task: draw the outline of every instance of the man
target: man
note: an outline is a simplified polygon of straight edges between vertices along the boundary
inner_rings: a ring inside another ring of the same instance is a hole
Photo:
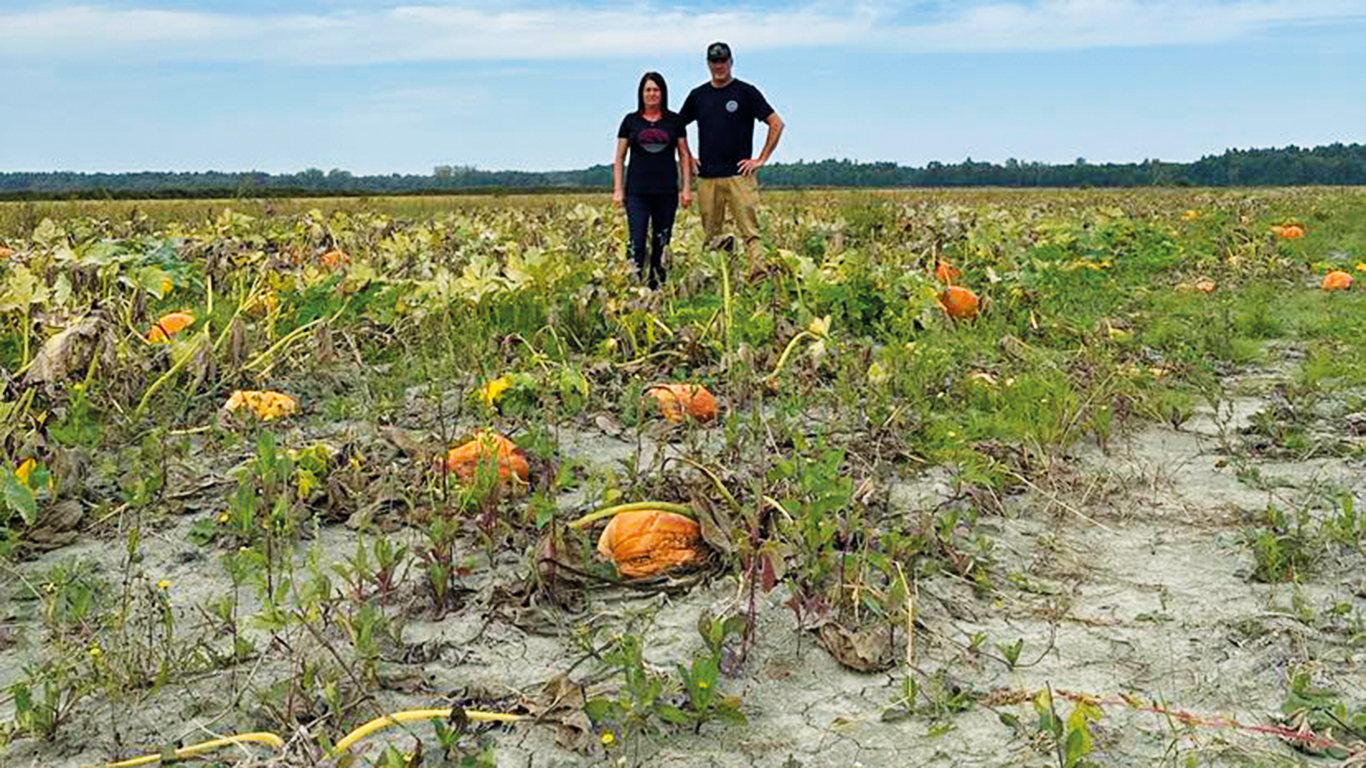
[[[732,76],[732,53],[726,42],[715,42],[707,48],[707,58],[712,80],[693,89],[685,100],[679,114],[684,125],[697,120],[699,137],[698,202],[704,229],[709,245],[718,245],[720,232],[728,209],[744,241],[751,275],[762,270],[762,254],[757,217],[758,193],[755,172],[767,162],[777,145],[784,128],[783,122],[756,87]],[[763,121],[769,126],[762,152],[755,158],[752,153],[755,121]]]

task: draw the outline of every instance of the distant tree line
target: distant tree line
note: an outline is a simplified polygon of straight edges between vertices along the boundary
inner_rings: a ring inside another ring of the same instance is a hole
[[[768,187],[948,187],[967,186],[1050,187],[1342,185],[1366,185],[1366,144],[1335,144],[1311,148],[1233,149],[1189,163],[1164,162],[1153,158],[1137,163],[1089,163],[1082,157],[1070,164],[1050,164],[1009,159],[1000,164],[967,160],[956,164],[933,162],[918,168],[888,162],[856,162],[848,159],[769,164],[760,174]],[[430,175],[401,174],[358,176],[338,168],[327,172],[314,168],[292,174],[198,172],[79,173],[75,172],[0,172],[0,199],[235,197],[278,197],[312,195],[373,195],[440,194],[495,190],[520,192],[609,188],[612,179],[609,165],[567,171],[488,171],[469,166],[441,165]]]

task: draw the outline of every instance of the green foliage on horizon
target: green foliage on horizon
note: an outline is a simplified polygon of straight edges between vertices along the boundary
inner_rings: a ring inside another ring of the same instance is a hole
[[[966,159],[960,163],[931,162],[921,169],[891,162],[862,162],[832,159],[768,164],[761,173],[765,185],[780,187],[962,187],[966,186],[1047,187],[1358,185],[1366,184],[1366,144],[1334,144],[1310,148],[1233,149],[1189,163],[1145,159],[1141,162],[1093,164],[1080,157],[1072,163],[1054,165],[1011,158],[1000,164]],[[398,174],[358,176],[340,168],[325,172],[314,167],[294,174],[147,171],[127,173],[33,172],[0,173],[0,199],[50,199],[56,197],[171,198],[426,194],[495,189],[526,191],[609,188],[612,172],[608,164],[567,171],[482,170],[471,166],[439,165],[431,175]]]

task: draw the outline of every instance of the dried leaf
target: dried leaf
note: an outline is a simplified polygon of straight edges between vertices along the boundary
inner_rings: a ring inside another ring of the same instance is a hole
[[[24,385],[42,384],[50,387],[64,381],[74,373],[83,376],[100,339],[102,320],[98,314],[90,314],[47,340],[31,364],[23,380]]]
[[[884,627],[859,630],[852,630],[832,621],[822,624],[817,632],[817,642],[839,662],[850,669],[863,672],[879,672],[893,667],[896,662],[896,654],[889,631]]]

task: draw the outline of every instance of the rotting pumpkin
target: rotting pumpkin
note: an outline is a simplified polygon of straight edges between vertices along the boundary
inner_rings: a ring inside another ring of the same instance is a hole
[[[229,413],[234,413],[243,409],[249,410],[261,421],[273,421],[293,414],[297,409],[297,401],[291,396],[275,391],[235,390],[224,405],[223,410]]]
[[[604,558],[612,560],[621,576],[631,578],[651,576],[676,567],[701,561],[703,554],[700,526],[698,522],[678,513],[650,509],[623,511],[614,516],[602,533],[597,544],[598,553]]]
[[[185,312],[174,312],[161,317],[146,333],[144,337],[145,341],[150,344],[164,344],[169,342],[170,338],[195,322],[195,318],[192,314]]]
[[[1354,280],[1350,274],[1344,271],[1332,271],[1325,275],[1321,284],[1321,289],[1327,291],[1350,290]]]
[[[457,447],[449,449],[445,463],[446,469],[466,483],[473,481],[477,475],[480,465],[490,461],[496,461],[496,470],[500,482],[512,481],[521,486],[528,484],[529,468],[525,452],[509,439],[499,433],[477,432],[473,439]]]
[[[979,305],[978,297],[971,290],[957,286],[950,286],[939,294],[939,301],[948,315],[956,319],[967,319],[974,318],[978,315]]]
[[[662,416],[670,422],[681,422],[688,416],[703,422],[713,420],[717,414],[716,402],[712,394],[703,385],[675,384],[664,384],[651,387],[647,390],[647,394],[657,399]]]

